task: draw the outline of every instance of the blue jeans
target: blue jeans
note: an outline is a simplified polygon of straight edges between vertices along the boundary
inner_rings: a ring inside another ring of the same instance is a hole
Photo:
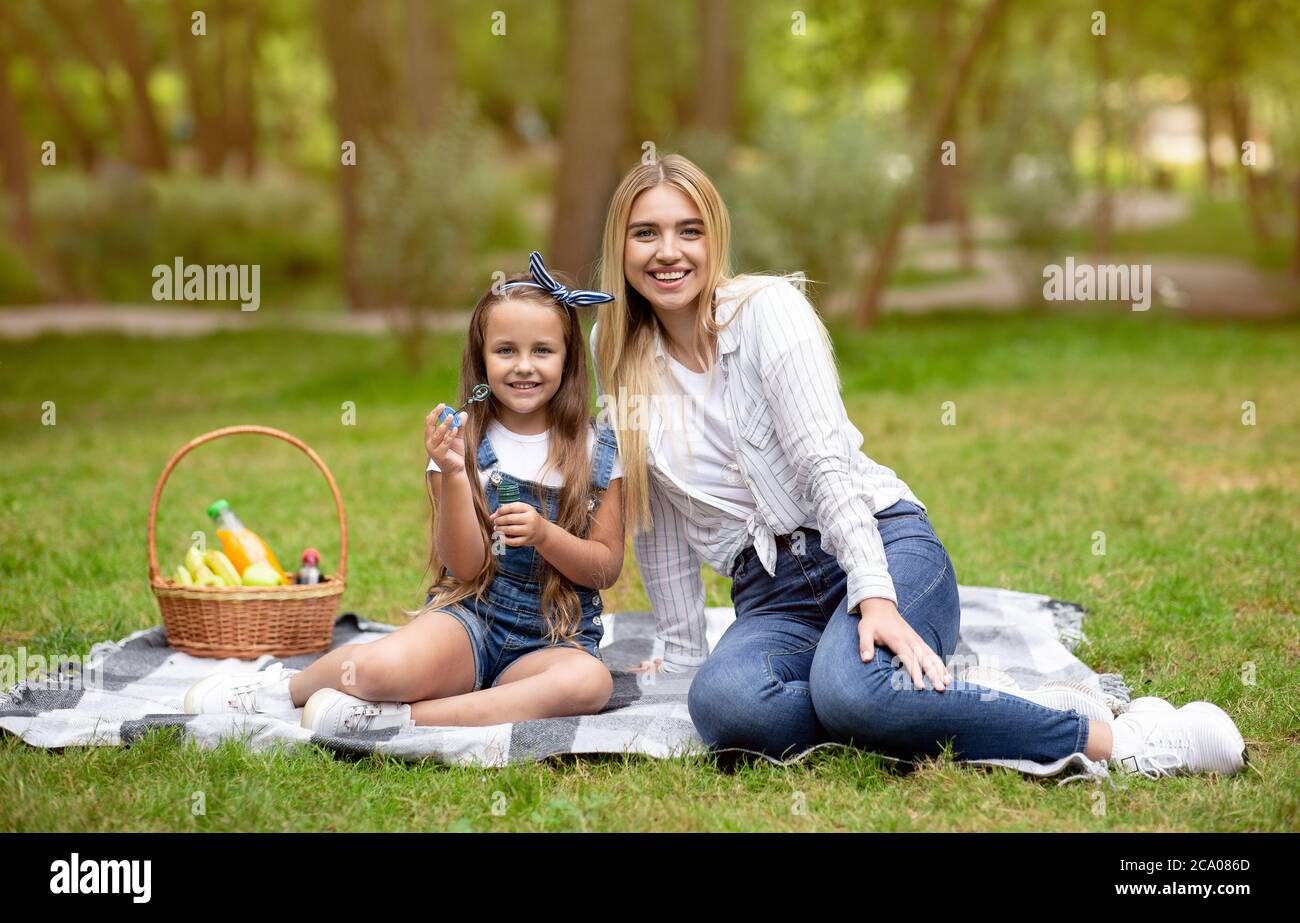
[[[483,601],[471,598],[440,608],[461,623],[469,636],[475,664],[474,691],[497,685],[499,678],[515,661],[530,653],[554,647],[545,637],[546,628],[534,597],[540,594],[540,587],[528,596],[499,579],[489,589]],[[584,604],[579,632],[574,643],[602,662],[600,647],[603,634],[599,592],[577,587]],[[433,598],[431,594],[425,600],[426,606]],[[585,598],[590,593],[590,604]]]
[[[733,569],[732,598],[737,617],[693,679],[687,705],[697,730],[710,747],[743,749],[786,758],[817,744],[836,740],[905,759],[936,755],[950,739],[955,757],[965,759],[1024,759],[1049,763],[1086,748],[1089,721],[1076,711],[1054,710],[1004,692],[954,680],[941,693],[925,675],[920,691],[893,652],[878,645],[870,663],[860,660],[858,640],[859,612],[847,610],[847,577],[832,555],[822,550],[818,531],[779,537],[775,577],[766,573],[752,546],[739,555]],[[901,616],[947,664],[955,651],[960,620],[957,582],[952,562],[921,507],[902,499],[876,516]]]

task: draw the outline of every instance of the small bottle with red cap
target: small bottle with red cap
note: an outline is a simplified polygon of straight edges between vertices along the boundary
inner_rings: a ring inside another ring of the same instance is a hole
[[[296,575],[295,583],[300,584],[316,584],[321,582],[322,576],[319,568],[320,554],[316,548],[306,548],[302,555],[300,568]]]

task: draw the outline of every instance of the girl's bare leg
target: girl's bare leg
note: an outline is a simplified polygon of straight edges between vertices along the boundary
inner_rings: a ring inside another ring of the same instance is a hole
[[[331,688],[374,702],[412,702],[462,694],[473,689],[475,677],[474,657],[468,633],[457,619],[441,610],[423,614],[384,638],[371,642],[342,645],[290,678],[289,689],[295,707],[302,707],[313,693],[322,688]]]
[[[496,686],[445,698],[428,697],[422,701],[414,701],[411,715],[418,726],[483,726],[539,718],[571,716],[598,713],[607,703],[613,691],[612,677],[604,664],[588,653],[574,648],[556,647],[530,653],[513,663],[501,676]]]
[[[1111,757],[1113,750],[1112,732],[1110,727],[1105,721],[1090,720],[1085,755],[1095,761],[1104,761]]]

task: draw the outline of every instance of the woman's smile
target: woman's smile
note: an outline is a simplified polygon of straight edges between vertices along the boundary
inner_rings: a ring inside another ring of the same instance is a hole
[[[685,285],[691,270],[678,268],[673,270],[651,270],[648,274],[656,289],[666,292],[675,291]]]
[[[657,309],[671,312],[695,309],[706,281],[709,257],[703,218],[692,200],[681,191],[669,185],[657,185],[637,195],[630,211],[624,248],[624,272],[629,283]]]

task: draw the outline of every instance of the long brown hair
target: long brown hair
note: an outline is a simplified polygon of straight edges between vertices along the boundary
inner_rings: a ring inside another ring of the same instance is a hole
[[[484,353],[488,318],[494,307],[508,300],[526,301],[554,310],[561,319],[565,351],[561,385],[546,407],[549,430],[548,458],[544,470],[557,470],[561,477],[557,524],[571,534],[586,538],[595,514],[589,510],[593,496],[588,445],[591,422],[585,339],[576,312],[540,289],[524,286],[501,292],[499,284],[488,291],[475,304],[463,355],[458,406],[467,402],[475,385],[488,382]],[[462,581],[451,574],[438,556],[437,539],[439,505],[429,477],[425,481],[431,507],[429,570],[435,576],[428,590],[434,597],[419,610],[407,613],[411,618],[473,597],[480,600],[495,578],[497,567],[486,495],[481,489],[476,451],[490,422],[499,419],[499,404],[495,395],[470,405],[464,428],[465,465],[482,540],[487,551],[482,572]],[[547,640],[553,644],[573,640],[581,625],[581,604],[573,584],[538,554],[537,558],[543,573],[542,614],[547,627]],[[529,273],[510,276],[504,282],[536,282]]]

